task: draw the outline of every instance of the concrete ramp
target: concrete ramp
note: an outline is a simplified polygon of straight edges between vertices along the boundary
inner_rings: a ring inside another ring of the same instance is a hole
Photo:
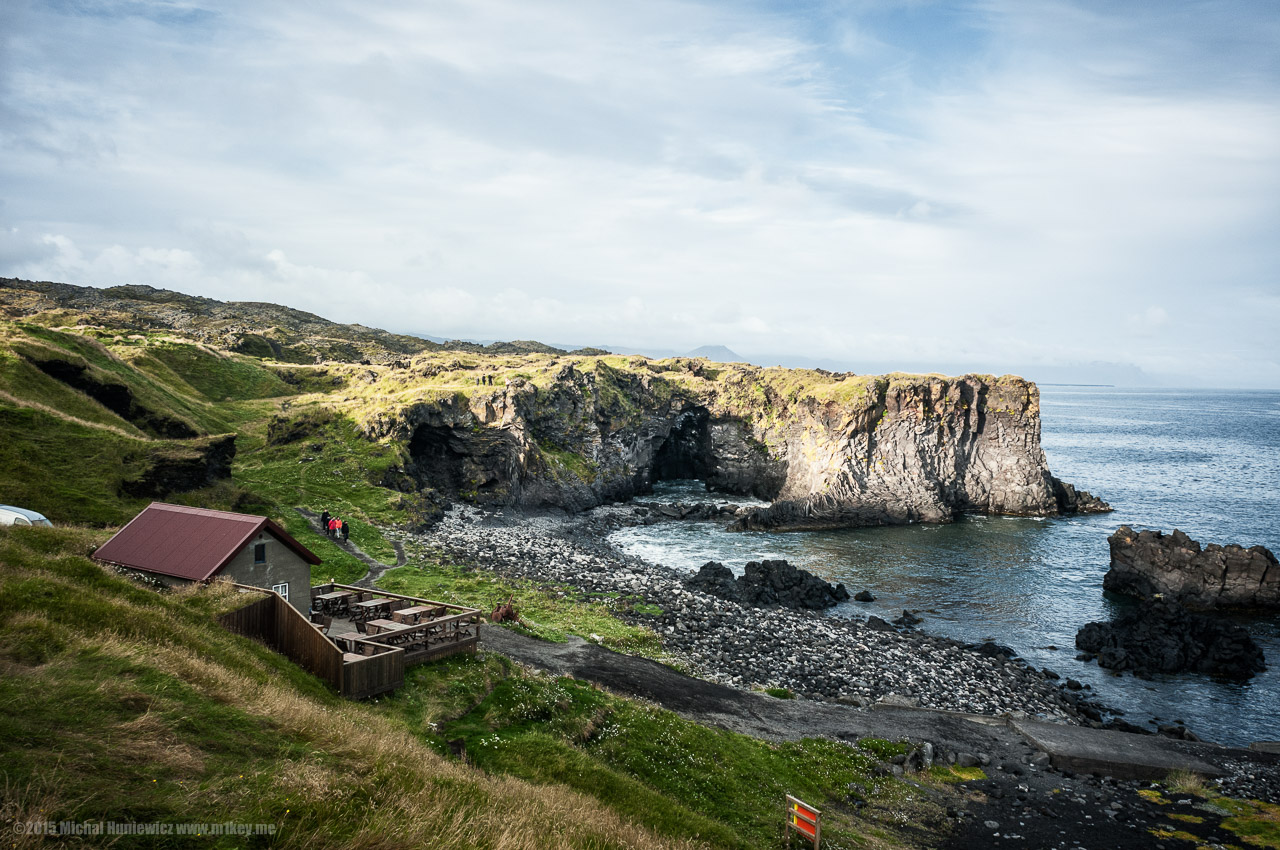
[[[1009,724],[1036,747],[1049,755],[1053,767],[1083,773],[1098,773],[1120,779],[1163,779],[1173,770],[1190,771],[1209,778],[1222,776],[1224,771],[1188,750],[1194,749],[1211,750],[1212,745],[1194,745],[1161,737],[1051,723],[1026,719],[1013,719]]]

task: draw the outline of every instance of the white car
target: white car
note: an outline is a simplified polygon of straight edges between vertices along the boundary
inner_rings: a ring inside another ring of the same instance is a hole
[[[43,526],[52,526],[51,522],[43,515],[34,511],[7,505],[0,505],[0,525],[13,525],[22,526],[26,525]]]

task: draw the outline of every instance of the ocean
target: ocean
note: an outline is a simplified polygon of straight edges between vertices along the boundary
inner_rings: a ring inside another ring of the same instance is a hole
[[[740,573],[747,561],[782,557],[850,590],[871,590],[875,603],[845,603],[829,615],[898,617],[904,609],[921,612],[921,630],[969,641],[992,640],[1011,647],[1030,662],[1091,685],[1097,697],[1136,723],[1182,721],[1200,737],[1227,745],[1280,739],[1280,617],[1237,617],[1267,654],[1268,670],[1243,684],[1188,674],[1143,679],[1119,676],[1075,658],[1074,633],[1087,622],[1107,619],[1126,602],[1104,596],[1101,584],[1109,563],[1107,536],[1122,524],[1170,532],[1177,527],[1201,542],[1260,544],[1280,553],[1280,391],[1131,389],[1042,385],[1042,443],[1053,474],[1111,503],[1113,514],[1043,519],[968,516],[953,524],[791,533],[729,533],[715,522],[667,523],[618,530],[609,540],[625,552],[692,573],[708,560],[720,561]],[[708,501],[700,482],[660,482],[654,494],[657,500]]]

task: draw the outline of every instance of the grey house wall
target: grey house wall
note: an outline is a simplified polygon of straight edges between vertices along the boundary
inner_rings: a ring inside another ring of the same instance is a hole
[[[310,612],[311,566],[287,546],[267,532],[263,530],[241,550],[215,577],[226,578],[238,583],[250,585],[270,590],[276,585],[288,584],[288,599],[291,605],[305,615]],[[266,559],[264,564],[254,564],[254,547],[258,544],[266,544]]]

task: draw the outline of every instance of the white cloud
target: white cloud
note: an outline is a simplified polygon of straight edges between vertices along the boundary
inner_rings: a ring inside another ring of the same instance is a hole
[[[912,41],[918,33],[875,28],[856,4],[820,26],[789,6],[765,12],[686,2],[593,6],[554,0],[347,4],[218,4],[215,15],[136,2],[125,15],[80,17],[29,4],[10,12],[0,80],[0,273],[102,285],[137,281],[216,297],[279,301],[337,319],[452,336],[523,338],[688,349],[701,344],[848,359],[974,361],[1001,372],[1052,361],[1110,360],[1148,365],[1210,381],[1274,374],[1254,341],[1280,318],[1276,277],[1280,262],[1280,104],[1260,46],[1278,17],[1263,10],[1235,28],[1213,21],[1214,37],[1239,45],[1236,62],[1196,47],[1192,25],[1176,16],[1162,33],[1135,13],[1067,4],[978,3],[965,17],[973,38],[940,52]],[[1199,331],[1190,338],[1166,316],[1197,316]]]

